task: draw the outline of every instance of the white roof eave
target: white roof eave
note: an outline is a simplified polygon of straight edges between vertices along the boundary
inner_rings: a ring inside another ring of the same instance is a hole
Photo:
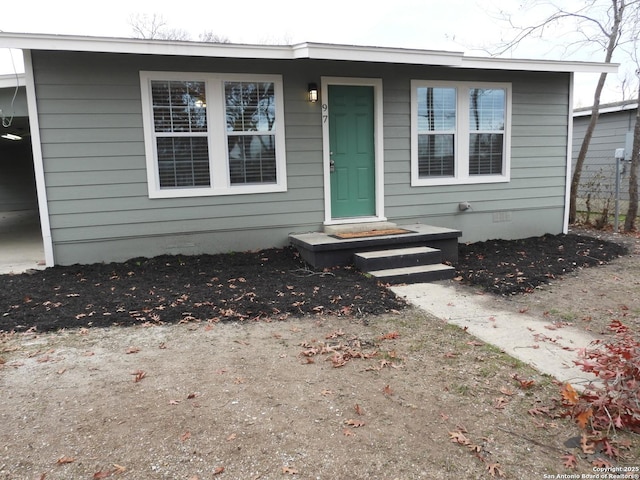
[[[256,45],[221,43],[214,43],[83,36],[0,32],[0,47],[28,50],[50,50],[134,54],[186,56],[229,58],[278,59],[286,60],[307,59],[389,63],[394,64],[439,65],[462,68],[505,70],[610,73],[617,72],[618,65],[605,63],[540,60],[529,60],[474,57],[465,57],[462,52],[457,52],[381,47],[344,45],[320,43],[303,43],[295,45]]]
[[[0,75],[0,88],[9,88],[22,87],[26,85],[25,81],[25,77],[24,73],[19,73],[15,74],[4,74]]]

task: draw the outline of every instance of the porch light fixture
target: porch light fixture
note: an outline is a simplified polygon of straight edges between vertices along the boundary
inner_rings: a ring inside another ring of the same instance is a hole
[[[314,103],[318,102],[318,95],[319,97],[317,84],[313,83],[309,83],[308,86],[308,98],[309,102]]]
[[[0,136],[2,138],[4,138],[10,140],[17,141],[22,140],[22,138],[21,136],[10,133],[7,133]]]

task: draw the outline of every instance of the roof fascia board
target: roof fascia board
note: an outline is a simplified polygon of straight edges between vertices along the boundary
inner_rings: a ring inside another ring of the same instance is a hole
[[[558,72],[591,73],[617,73],[619,64],[615,63],[548,60],[512,59],[489,57],[464,57],[462,66],[466,68],[487,69],[512,70],[533,71]]]
[[[187,56],[220,57],[287,59],[292,58],[291,46],[265,45],[224,44],[159,40],[150,40],[103,37],[93,37],[41,34],[9,34],[5,32],[0,32],[0,47],[37,50],[72,51],[111,53]]]
[[[611,106],[611,105],[600,106],[599,111],[599,115],[601,114],[623,112],[631,110],[634,110],[638,108],[638,102],[633,101],[624,105]],[[593,107],[587,107],[585,108],[581,108],[578,110],[574,110],[573,117],[591,116],[593,111]]]
[[[407,64],[432,65],[461,66],[463,59],[463,52],[458,52],[380,47],[345,45],[318,43],[305,43],[292,46],[295,58],[300,58],[324,60],[334,60]]]
[[[342,45],[318,43],[303,43],[296,45],[265,45],[221,44],[175,41],[43,34],[32,34],[0,32],[0,47],[39,50],[77,51],[111,53],[240,58],[279,59],[308,59],[390,63],[397,64],[440,65],[465,68],[503,70],[592,73],[617,73],[618,64],[591,62],[511,59],[488,57],[466,57],[460,52],[455,52],[379,47]]]

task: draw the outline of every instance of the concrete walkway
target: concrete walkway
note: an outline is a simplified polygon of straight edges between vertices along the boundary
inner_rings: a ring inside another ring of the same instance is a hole
[[[424,283],[391,287],[392,291],[412,304],[447,322],[466,329],[468,333],[487,343],[492,344],[511,356],[532,366],[542,373],[550,375],[561,381],[570,383],[577,389],[596,377],[583,371],[573,363],[578,357],[577,349],[588,347],[595,338],[582,330],[567,326],[555,326],[548,321],[523,313],[515,313],[500,309],[490,294],[482,295],[449,281],[444,282]]]

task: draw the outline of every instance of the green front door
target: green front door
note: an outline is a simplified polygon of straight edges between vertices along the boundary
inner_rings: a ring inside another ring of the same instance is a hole
[[[330,85],[328,89],[330,162],[331,216],[334,219],[356,217],[369,217],[376,215],[375,186],[374,109],[374,101],[373,86],[354,86]]]

